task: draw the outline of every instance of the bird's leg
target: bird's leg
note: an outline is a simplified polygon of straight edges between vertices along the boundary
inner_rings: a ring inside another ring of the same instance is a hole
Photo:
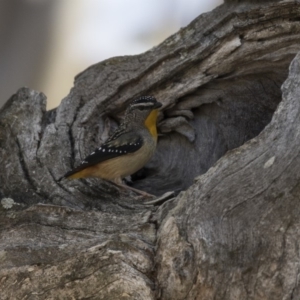
[[[155,196],[146,192],[136,189],[127,185],[123,184],[123,182],[121,178],[117,178],[112,181],[112,182],[118,186],[122,188],[131,190],[145,197],[155,198]]]

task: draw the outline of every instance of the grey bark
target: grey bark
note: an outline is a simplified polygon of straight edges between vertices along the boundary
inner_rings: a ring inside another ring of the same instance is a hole
[[[45,112],[45,95],[25,88],[19,90],[0,111],[1,206],[0,211],[0,271],[1,299],[277,299],[300,299],[299,270],[300,209],[298,204],[299,194],[299,139],[300,53],[295,57],[300,48],[300,4],[295,1],[257,3],[226,4],[200,17],[158,46],[139,56],[113,58],[90,67],[76,77],[73,89],[56,110]],[[163,104],[159,125],[160,136],[157,151],[151,162],[140,172],[133,177],[133,186],[160,196],[167,191],[180,192],[176,197],[156,204],[104,181],[93,179],[57,182],[57,179],[103,141],[119,121],[128,102],[135,97],[148,94],[156,96]]]

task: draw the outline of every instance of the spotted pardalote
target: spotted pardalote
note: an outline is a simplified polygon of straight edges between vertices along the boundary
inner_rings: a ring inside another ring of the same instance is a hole
[[[61,178],[75,179],[79,178],[96,177],[112,181],[120,185],[123,178],[134,173],[143,167],[150,159],[155,152],[157,141],[157,130],[156,121],[157,123],[158,109],[163,105],[151,96],[143,96],[131,102],[126,111],[124,119],[116,131],[107,139],[105,143],[100,146],[91,153],[81,162],[79,166],[68,172]]]

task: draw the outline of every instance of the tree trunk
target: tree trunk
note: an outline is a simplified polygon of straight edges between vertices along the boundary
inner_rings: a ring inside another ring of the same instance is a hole
[[[57,109],[45,112],[45,95],[26,88],[20,89],[6,104],[0,112],[0,156],[2,168],[0,175],[0,225],[0,273],[1,299],[267,299],[300,299],[300,208],[298,201],[300,194],[300,130],[300,54],[296,55],[300,48],[300,4],[295,1],[252,3],[234,3],[230,1],[210,13],[202,15],[158,46],[141,55],[113,58],[90,67],[75,78],[74,88]],[[173,190],[177,196],[152,202],[99,179],[76,180],[60,182],[56,180],[103,141],[120,120],[128,102],[139,95],[153,95],[164,104],[159,123],[160,136],[156,154],[148,165],[132,177],[133,186],[159,196]]]

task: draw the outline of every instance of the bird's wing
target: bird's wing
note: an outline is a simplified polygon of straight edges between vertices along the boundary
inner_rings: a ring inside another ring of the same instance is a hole
[[[139,136],[133,133],[126,133],[120,134],[121,133],[116,134],[107,140],[101,147],[97,148],[82,161],[79,166],[68,172],[62,177],[58,180],[69,177],[74,174],[80,171],[89,167],[110,159],[131,153],[135,152],[142,147],[143,143],[143,139]]]

